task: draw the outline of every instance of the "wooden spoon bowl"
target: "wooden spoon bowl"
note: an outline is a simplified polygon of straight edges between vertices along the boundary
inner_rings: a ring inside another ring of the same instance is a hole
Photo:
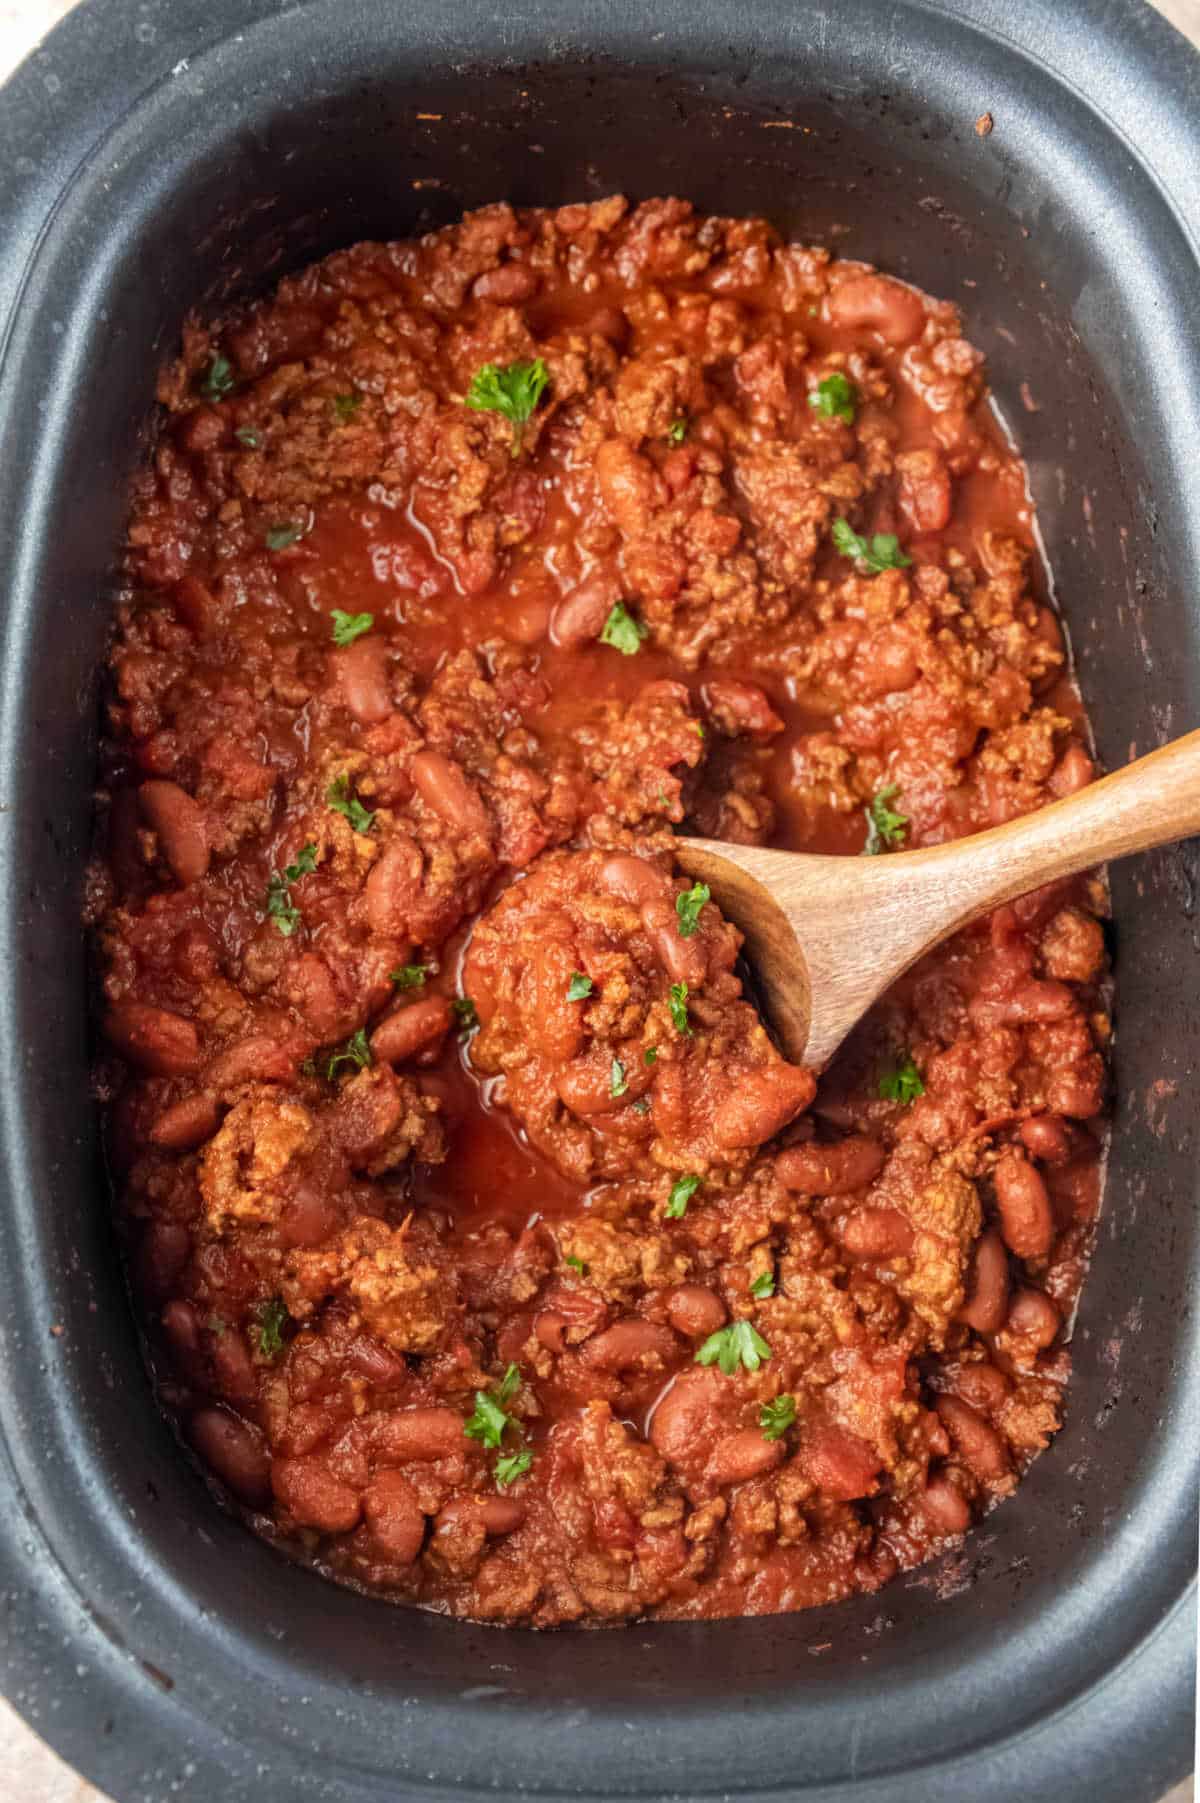
[[[1046,884],[1119,857],[1200,833],[1200,735],[1197,730],[1074,794],[1002,826],[943,845],[873,857],[828,857],[684,837],[677,840],[676,859],[683,872],[707,884],[720,908],[743,932],[772,1025],[789,1060],[822,1069],[860,1017],[900,975],[930,949],[982,914]]]

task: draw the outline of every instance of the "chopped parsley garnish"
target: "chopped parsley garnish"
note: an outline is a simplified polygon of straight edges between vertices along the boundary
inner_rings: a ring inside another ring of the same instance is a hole
[[[838,419],[847,424],[854,423],[858,394],[855,384],[840,372],[834,372],[820,381],[808,397],[808,405],[824,418]]]
[[[208,1318],[206,1324],[209,1331],[216,1337],[221,1337],[227,1329],[227,1324],[223,1318],[217,1314],[213,1313]]]
[[[530,1470],[533,1460],[533,1453],[526,1449],[518,1452],[500,1457],[495,1464],[495,1479],[500,1488],[506,1488]]]
[[[585,1275],[587,1270],[586,1264],[575,1255],[567,1255],[564,1261],[566,1265],[574,1270],[581,1275]]]
[[[262,1305],[258,1312],[258,1337],[259,1349],[264,1357],[275,1358],[283,1348],[282,1330],[290,1318],[288,1310],[281,1297],[276,1296]]]
[[[796,1415],[795,1397],[789,1394],[783,1394],[773,1401],[765,1403],[761,1406],[759,1414],[759,1423],[764,1438],[769,1441],[778,1441],[795,1421]]]
[[[909,818],[893,809],[889,806],[899,791],[899,785],[892,784],[880,789],[864,810],[869,834],[862,854],[873,856],[904,845]]]
[[[656,1063],[658,1056],[658,1048],[655,1046],[651,1046],[645,1049],[643,1056],[643,1063],[647,1066],[651,1066]]]
[[[648,636],[648,628],[637,619],[622,602],[618,601],[612,607],[599,636],[601,642],[610,646],[627,656],[638,652],[642,640]]]
[[[762,1363],[772,1357],[769,1346],[748,1320],[740,1319],[711,1335],[695,1354],[695,1362],[703,1366],[717,1364],[724,1375],[732,1376],[740,1365],[752,1372],[757,1371]]]
[[[686,417],[679,417],[672,422],[667,433],[668,440],[675,445],[683,444],[688,432],[688,421]]]
[[[682,1218],[686,1214],[689,1201],[702,1182],[700,1176],[695,1174],[688,1174],[677,1179],[672,1186],[665,1212],[665,1218],[672,1219]]]
[[[479,1027],[479,1022],[476,1007],[472,999],[464,996],[451,1001],[451,1009],[459,1024],[460,1036],[464,1038]]]
[[[628,1082],[624,1065],[619,1059],[613,1058],[610,1074],[610,1093],[613,1098],[618,1098],[626,1093],[628,1089]]]
[[[258,449],[261,443],[260,433],[255,427],[244,425],[236,428],[234,436],[244,446],[251,449]]]
[[[430,966],[415,964],[399,967],[389,973],[390,981],[400,990],[422,987],[425,982]]]
[[[269,528],[265,535],[265,544],[270,551],[280,551],[296,543],[304,534],[304,528],[301,523],[290,521]]]
[[[879,1078],[878,1092],[881,1099],[891,1100],[906,1106],[925,1094],[925,1088],[919,1072],[911,1056],[906,1056],[894,1070],[885,1073]]]
[[[774,1295],[775,1287],[775,1281],[774,1274],[770,1271],[764,1271],[754,1278],[749,1287],[751,1296],[758,1300],[769,1299]]]
[[[695,882],[690,889],[677,895],[675,904],[678,918],[680,936],[686,938],[693,936],[698,929],[701,910],[710,899],[710,888],[702,882]]]
[[[332,609],[331,614],[333,643],[341,648],[348,645],[370,630],[374,623],[374,614],[367,612],[352,614],[339,609]]]
[[[650,1104],[648,1099],[644,1097],[639,1099],[632,1104],[632,1111],[636,1114],[642,1116],[647,1115],[650,1111]]]
[[[505,1407],[515,1395],[520,1383],[519,1366],[510,1363],[501,1381],[493,1393],[482,1391],[475,1391],[475,1409],[464,1425],[465,1436],[478,1440],[484,1445],[496,1449],[500,1447],[505,1429],[514,1424]]]
[[[316,846],[310,842],[302,848],[293,864],[288,865],[283,872],[273,872],[268,883],[266,901],[266,915],[272,919],[283,936],[291,937],[301,920],[300,910],[291,903],[289,886],[301,877],[314,871],[316,867]]]
[[[343,773],[336,778],[327,791],[326,799],[329,806],[347,819],[356,833],[364,834],[370,831],[375,817],[374,813],[367,810],[350,792],[348,775]]]
[[[900,550],[898,538],[895,534],[876,534],[869,540],[855,533],[846,519],[838,518],[833,522],[832,535],[835,546],[841,555],[859,562],[871,574],[877,574],[885,570],[911,566],[912,559]]]
[[[332,1081],[339,1067],[345,1063],[354,1068],[361,1069],[371,1065],[373,1058],[364,1027],[360,1029],[340,1047],[335,1049],[328,1057],[324,1065],[324,1074],[327,1080]]]
[[[497,412],[513,424],[511,454],[514,458],[520,454],[523,427],[535,410],[549,381],[549,373],[543,360],[538,358],[531,361],[516,361],[503,368],[491,363],[484,365],[475,373],[466,397],[466,405],[473,410]]]
[[[206,398],[214,401],[219,400],[231,392],[235,385],[235,380],[231,364],[228,359],[219,353],[214,353],[200,384],[200,391]]]
[[[362,398],[359,394],[351,392],[337,395],[333,399],[333,409],[339,423],[347,423],[353,418],[360,408]]]
[[[682,981],[671,986],[669,992],[669,1005],[673,1023],[680,1034],[689,1037],[693,1036],[693,1030],[689,1024],[687,1008],[688,984]]]
[[[574,972],[570,978],[567,993],[567,1000],[573,1003],[585,999],[592,993],[594,986],[592,980],[582,973]]]

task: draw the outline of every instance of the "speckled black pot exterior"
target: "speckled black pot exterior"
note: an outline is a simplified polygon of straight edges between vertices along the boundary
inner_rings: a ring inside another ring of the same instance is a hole
[[[154,375],[191,301],[251,293],[338,244],[417,232],[478,204],[682,192],[710,211],[757,212],[959,300],[1025,448],[1103,757],[1114,764],[1200,722],[1200,59],[1138,0],[787,0],[400,4],[398,0],[86,0],[0,93],[0,529],[5,577],[0,668],[0,1337],[0,1585],[6,1690],[39,1732],[121,1803],[347,1803],[485,1792],[550,1799],[761,1796],[911,1803],[1150,1803],[1189,1765],[1200,1400],[1197,1312],[1197,851],[1192,843],[1116,871],[1120,1104],[1105,1214],[1075,1337],[1077,1367],[1067,1427],[1026,1483],[952,1558],[861,1601],[793,1618],[547,1636],[455,1625],[350,1595],[288,1565],[216,1507],[152,1406],[111,1240],[89,1092],[85,954],[78,918],[95,754],[96,690],[128,483],[152,417]]]

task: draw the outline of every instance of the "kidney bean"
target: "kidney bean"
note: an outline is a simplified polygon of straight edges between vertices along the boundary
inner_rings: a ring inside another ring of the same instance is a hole
[[[175,611],[180,620],[201,640],[220,628],[222,609],[209,588],[193,576],[185,575],[176,586],[174,596]]]
[[[854,685],[873,697],[906,691],[915,684],[920,673],[919,653],[915,644],[900,628],[889,626],[872,635],[856,654],[852,668]]]
[[[163,855],[176,880],[183,886],[199,881],[206,873],[211,858],[206,815],[200,805],[178,783],[156,780],[143,783],[138,790],[138,805],[145,819],[157,834]]]
[[[697,1451],[709,1444],[728,1404],[721,1387],[727,1382],[715,1367],[693,1367],[682,1371],[655,1407],[649,1426],[649,1439],[660,1455],[670,1463],[681,1464],[695,1458]]]
[[[631,1369],[649,1358],[668,1365],[679,1356],[680,1348],[677,1338],[668,1328],[634,1317],[617,1322],[585,1342],[582,1348],[583,1361],[596,1370],[613,1373]]]
[[[388,653],[386,643],[381,639],[368,635],[330,653],[337,685],[346,709],[363,725],[376,725],[387,719],[393,710],[388,678]]]
[[[524,1505],[514,1498],[495,1496],[479,1498],[476,1505],[478,1514],[488,1535],[494,1537],[515,1531],[524,1522],[526,1511]]]
[[[128,1000],[116,1004],[107,1015],[104,1025],[105,1034],[126,1059],[151,1074],[163,1076],[185,1076],[195,1071],[200,1061],[200,1044],[197,1029],[191,1021],[176,1013],[138,1001]]]
[[[1008,1307],[1009,1278],[1007,1258],[1001,1236],[992,1229],[981,1236],[975,1248],[965,1301],[958,1312],[958,1318],[977,1332],[988,1334],[998,1331],[1005,1319]]]
[[[628,855],[619,855],[607,859],[599,871],[598,882],[600,888],[632,905],[640,908],[647,904],[666,902],[673,910],[674,906],[670,883],[658,867],[639,857]]]
[[[873,1494],[878,1487],[876,1480],[882,1462],[872,1447],[859,1436],[831,1423],[812,1429],[806,1434],[800,1460],[809,1477],[826,1495],[835,1500],[849,1501]]]
[[[984,1361],[979,1363],[963,1365],[954,1377],[954,1393],[971,1406],[984,1413],[995,1413],[1003,1404],[1010,1390],[1009,1381],[994,1364]]]
[[[687,1338],[704,1339],[722,1327],[726,1319],[726,1310],[720,1299],[712,1290],[698,1284],[684,1284],[669,1292],[666,1303],[667,1314],[672,1327]]]
[[[707,1474],[719,1486],[747,1481],[774,1469],[785,1457],[783,1441],[767,1441],[758,1429],[748,1429],[726,1435],[717,1442],[708,1461]]]
[[[929,447],[901,454],[895,458],[895,468],[898,479],[898,501],[900,509],[916,534],[939,532],[948,524],[951,510],[951,481],[950,474],[937,451]]]
[[[394,1065],[399,1064],[431,1046],[448,1031],[452,1018],[450,1005],[443,996],[431,996],[417,1000],[398,1008],[384,1019],[371,1035],[370,1044],[375,1058]]]
[[[1010,1250],[1023,1259],[1044,1257],[1050,1250],[1054,1232],[1053,1212],[1045,1183],[1035,1168],[1026,1158],[1014,1151],[1001,1154],[993,1174],[1002,1235]]]
[[[717,1105],[712,1122],[713,1136],[718,1144],[729,1149],[755,1146],[770,1138],[811,1103],[816,1091],[816,1079],[808,1070],[781,1063],[748,1072],[738,1080],[737,1086]]]
[[[206,1091],[197,1091],[166,1107],[156,1118],[150,1129],[148,1137],[153,1144],[172,1150],[188,1150],[208,1140],[216,1131],[220,1117],[216,1099]]]
[[[947,1535],[964,1533],[970,1525],[971,1513],[969,1503],[946,1476],[935,1476],[928,1481],[921,1499],[923,1511],[934,1533]]]
[[[532,946],[527,972],[527,981],[522,997],[522,1012],[528,1025],[529,1042],[543,1057],[563,1065],[576,1057],[584,1041],[584,1008],[568,1000],[568,992],[572,975],[579,965],[573,942],[548,935],[539,937]],[[488,1019],[481,1008],[481,1018]]]
[[[270,1459],[258,1431],[240,1417],[218,1406],[198,1410],[192,1417],[187,1430],[190,1443],[202,1459],[240,1500],[254,1506],[265,1505],[270,1493]]]
[[[886,342],[898,346],[909,344],[922,332],[926,317],[925,304],[916,292],[892,278],[874,273],[849,279],[837,286],[826,298],[826,311],[834,326],[846,328],[864,326],[877,330]]]
[[[884,1149],[878,1140],[866,1135],[851,1135],[841,1141],[829,1144],[808,1143],[785,1149],[775,1159],[775,1172],[786,1188],[815,1196],[833,1196],[851,1193],[869,1185],[882,1169],[885,1158]]]
[[[567,1319],[556,1310],[542,1310],[534,1319],[534,1332],[540,1344],[555,1354],[561,1353],[566,1345]]]
[[[1023,1144],[1036,1159],[1048,1164],[1060,1164],[1069,1160],[1075,1149],[1074,1135],[1067,1123],[1057,1116],[1044,1115],[1027,1118],[1019,1127],[1018,1134]]]
[[[993,1481],[1006,1475],[1010,1467],[1008,1453],[1001,1436],[978,1412],[960,1398],[942,1394],[936,1401],[937,1412],[949,1432],[959,1454],[971,1471],[984,1482]]]
[[[550,634],[553,643],[565,648],[576,648],[597,639],[606,622],[614,604],[621,599],[622,589],[615,573],[601,569],[591,573],[557,603],[551,615]]]
[[[191,1237],[187,1228],[179,1223],[168,1221],[151,1221],[147,1227],[138,1247],[135,1262],[135,1288],[150,1303],[160,1302],[173,1291],[191,1252]]]
[[[1007,1331],[1033,1343],[1037,1350],[1044,1350],[1052,1344],[1059,1331],[1060,1317],[1054,1303],[1043,1291],[1032,1288],[1022,1288],[1014,1296],[1006,1325]]]
[[[301,1181],[286,1202],[280,1217],[279,1228],[283,1243],[289,1247],[314,1247],[334,1232],[340,1221],[334,1199],[311,1184]]]
[[[662,503],[665,491],[653,465],[621,439],[614,438],[602,442],[595,453],[594,469],[601,500],[610,519],[628,536],[636,536],[642,532],[654,508]]]
[[[784,730],[785,723],[774,710],[765,692],[757,685],[730,678],[711,678],[704,686],[704,699],[709,715],[721,730],[729,736],[743,736],[759,739],[766,739]]]
[[[911,1252],[914,1241],[914,1232],[910,1221],[899,1209],[885,1207],[867,1206],[854,1211],[842,1226],[841,1236],[844,1247],[854,1257],[882,1260],[906,1256]]]
[[[656,955],[673,983],[687,982],[690,990],[698,991],[707,979],[707,960],[703,944],[698,935],[686,938],[679,933],[679,919],[673,901],[657,900],[643,904],[640,911],[643,925]]]
[[[1062,982],[1029,978],[1015,984],[1008,994],[980,995],[971,1002],[969,1010],[972,1019],[977,1025],[987,1028],[1002,1025],[1033,1025],[1059,1021],[1070,1017],[1076,1010],[1075,1000],[1070,990]]]
[[[451,827],[465,835],[474,835],[492,839],[491,819],[478,792],[465,776],[459,766],[436,751],[424,750],[411,759],[410,772],[415,788],[425,804]]]
[[[299,957],[288,974],[288,998],[303,1017],[308,1028],[322,1042],[330,1042],[341,1036],[345,1012],[339,1000],[332,974],[324,959],[314,953],[306,952]]]
[[[293,1047],[265,1034],[254,1034],[237,1041],[211,1061],[206,1072],[206,1082],[215,1091],[227,1091],[249,1081],[272,1082],[289,1082],[295,1073],[298,1058]]]
[[[363,1511],[368,1526],[381,1553],[390,1563],[401,1566],[410,1565],[417,1557],[424,1541],[426,1522],[415,1492],[410,1484],[396,1471],[383,1471],[373,1479],[363,1495]]]
[[[1084,747],[1077,741],[1073,741],[1067,748],[1049,777],[1047,786],[1056,798],[1063,798],[1078,791],[1092,782],[1095,775],[1095,767]]]
[[[407,1366],[403,1357],[385,1346],[368,1334],[362,1333],[355,1337],[347,1349],[347,1358],[350,1365],[377,1388],[392,1388],[403,1382],[407,1374]]]
[[[537,292],[540,278],[537,273],[526,265],[518,263],[506,263],[477,277],[470,288],[473,299],[487,301],[500,305],[514,305],[529,299]]]
[[[254,1403],[257,1393],[257,1379],[255,1369],[242,1333],[227,1326],[223,1332],[212,1335],[211,1356],[215,1387],[228,1401],[250,1405]]]
[[[378,1457],[395,1463],[432,1461],[462,1452],[465,1445],[463,1420],[454,1410],[442,1407],[418,1407],[392,1411],[376,1416],[372,1423],[375,1448]]]
[[[185,1356],[196,1354],[200,1346],[200,1324],[196,1309],[188,1302],[176,1299],[168,1303],[163,1309],[161,1319],[164,1332],[176,1352]]]
[[[324,1456],[306,1455],[299,1457],[274,1460],[271,1470],[271,1484],[276,1497],[302,1527],[308,1527],[324,1533],[344,1533],[355,1527],[360,1519],[362,1503],[359,1493],[336,1477]]]
[[[618,1098],[612,1094],[612,1057],[606,1050],[575,1059],[556,1074],[555,1087],[564,1105],[577,1115],[587,1118],[608,1115],[640,1097],[653,1083],[654,1071],[644,1066],[640,1057],[634,1054],[623,1059],[627,1088]]]

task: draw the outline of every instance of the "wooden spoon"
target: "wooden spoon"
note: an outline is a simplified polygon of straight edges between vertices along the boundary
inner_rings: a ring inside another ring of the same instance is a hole
[[[872,857],[828,857],[682,837],[676,841],[676,860],[686,874],[709,885],[714,899],[745,936],[747,953],[760,979],[768,1013],[789,1060],[822,1069],[863,1013],[916,960],[977,916],[1048,883],[1112,859],[1200,833],[1200,731],[1194,731],[1073,795],[995,829],[939,846]]]

